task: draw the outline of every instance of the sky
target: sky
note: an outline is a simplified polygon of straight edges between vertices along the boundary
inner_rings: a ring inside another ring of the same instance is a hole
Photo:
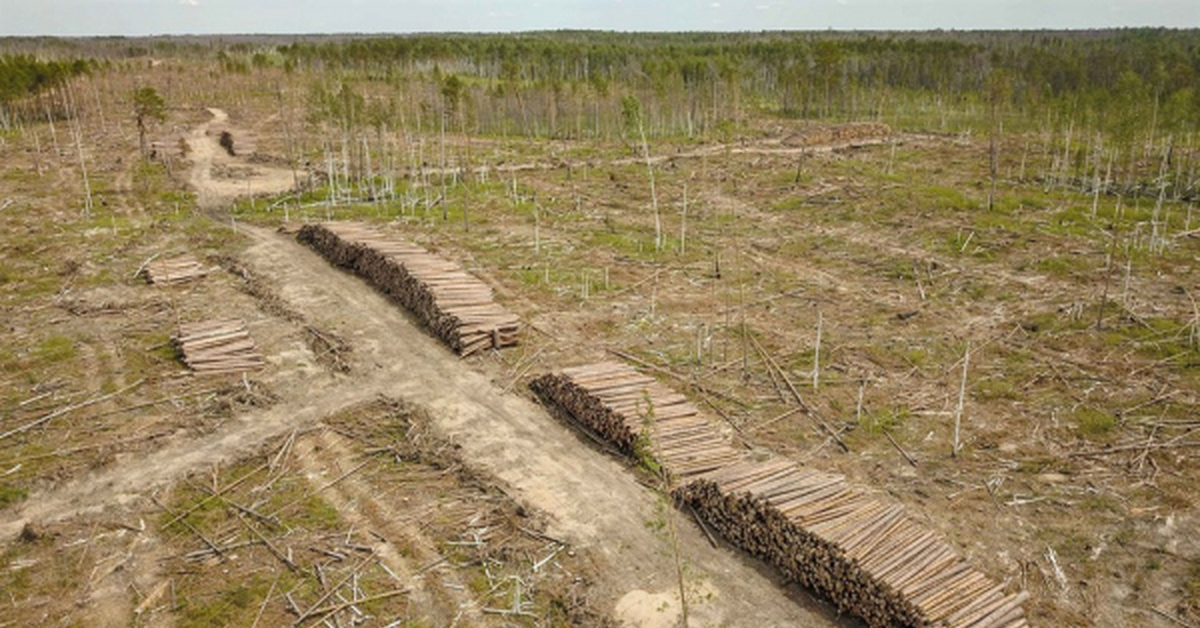
[[[0,0],[0,35],[126,35],[269,33],[396,33],[456,31],[497,32],[560,29],[590,29],[632,31],[769,30],[1079,29],[1135,26],[1200,27],[1200,0]]]

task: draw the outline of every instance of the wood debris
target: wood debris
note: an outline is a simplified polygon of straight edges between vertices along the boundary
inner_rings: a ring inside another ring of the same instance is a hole
[[[495,302],[491,288],[453,263],[438,257],[419,247],[360,224],[335,222],[303,226],[297,239],[313,248],[333,263],[354,272],[416,315],[433,333],[463,357],[492,348],[500,348],[517,344],[521,325],[518,317]]]
[[[175,285],[192,281],[202,278],[211,271],[189,255],[165,259],[157,259],[147,263],[143,273],[149,283],[159,285]]]
[[[239,373],[263,368],[265,363],[243,321],[239,319],[230,319],[180,325],[179,333],[171,340],[182,356],[185,363],[197,374],[210,374]]]
[[[555,403],[626,454],[649,455],[675,483],[674,495],[729,541],[778,568],[788,579],[802,584],[831,601],[842,612],[853,613],[872,627],[1027,628],[1023,606],[1027,593],[1005,593],[1007,589],[970,565],[939,535],[912,519],[901,505],[848,484],[842,476],[802,468],[788,459],[751,460],[732,447],[728,440],[681,396],[623,364],[607,362],[544,375],[531,382],[531,388],[546,401]]]
[[[892,136],[892,131],[890,127],[884,124],[860,122],[830,125],[816,125],[810,126],[788,136],[782,142],[784,146],[795,147],[818,146],[841,143],[851,143],[875,140],[886,138]]]

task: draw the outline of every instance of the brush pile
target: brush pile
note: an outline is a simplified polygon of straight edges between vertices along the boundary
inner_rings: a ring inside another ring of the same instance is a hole
[[[197,374],[217,374],[240,373],[262,368],[265,364],[242,320],[233,319],[187,324],[181,324],[177,335],[171,341],[182,356],[185,363]]]
[[[149,283],[159,285],[175,285],[199,279],[207,275],[209,270],[196,260],[188,255],[174,258],[154,260],[146,265],[143,273]]]
[[[624,364],[607,362],[542,375],[529,385],[545,402],[556,404],[590,430],[625,453],[656,464],[674,481],[676,498],[690,506],[730,542],[777,567],[788,579],[802,584],[831,601],[842,612],[854,614],[873,627],[1022,628],[1028,626],[1022,606],[1027,594],[1005,594],[1006,585],[998,584],[966,562],[947,542],[908,516],[902,506],[848,484],[842,476],[801,468],[789,460],[749,461],[683,397]]]
[[[833,125],[813,125],[789,136],[782,141],[783,145],[793,147],[819,146],[833,144],[854,144],[875,141],[890,137],[893,133],[889,126],[879,123],[848,123]]]
[[[521,326],[518,317],[495,302],[491,288],[453,263],[440,258],[415,245],[384,235],[364,225],[348,223],[324,223],[304,226],[298,233],[298,240],[314,249],[333,263],[360,275],[375,287],[410,311],[458,354],[465,356],[492,348],[501,348],[517,344]]]
[[[558,404],[586,427],[627,455],[648,456],[674,481],[683,482],[704,472],[718,469],[742,458],[741,453],[732,446],[727,438],[699,413],[697,409],[682,396],[626,365],[613,361],[542,375],[529,385],[544,400]]]

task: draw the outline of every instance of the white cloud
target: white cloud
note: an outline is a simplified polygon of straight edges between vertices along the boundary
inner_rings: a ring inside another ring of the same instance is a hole
[[[712,8],[720,8],[721,6],[722,5],[718,2],[713,2],[711,5]]]
[[[200,5],[199,0],[180,0],[179,5],[185,6],[196,7]]]

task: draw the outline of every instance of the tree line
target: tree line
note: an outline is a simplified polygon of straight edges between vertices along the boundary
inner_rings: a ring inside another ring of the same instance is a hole
[[[718,89],[727,98],[741,97],[769,105],[784,113],[813,117],[862,116],[881,106],[879,97],[888,91],[916,93],[946,99],[984,102],[994,74],[1007,77],[1006,106],[1025,112],[1066,108],[1111,128],[1121,124],[1109,114],[1133,95],[1149,104],[1171,105],[1165,123],[1181,129],[1200,115],[1200,32],[1192,30],[1128,29],[1104,31],[865,33],[712,33],[638,34],[565,31],[511,35],[425,35],[286,44],[276,47],[290,66],[317,69],[344,69],[381,75],[422,73],[436,68],[499,85],[546,86],[561,90],[588,85],[600,93],[613,84],[661,95],[675,90],[697,95]]]
[[[4,106],[19,100],[62,85],[69,78],[90,72],[93,64],[86,59],[60,60],[40,60],[30,55],[0,55],[0,106]]]

